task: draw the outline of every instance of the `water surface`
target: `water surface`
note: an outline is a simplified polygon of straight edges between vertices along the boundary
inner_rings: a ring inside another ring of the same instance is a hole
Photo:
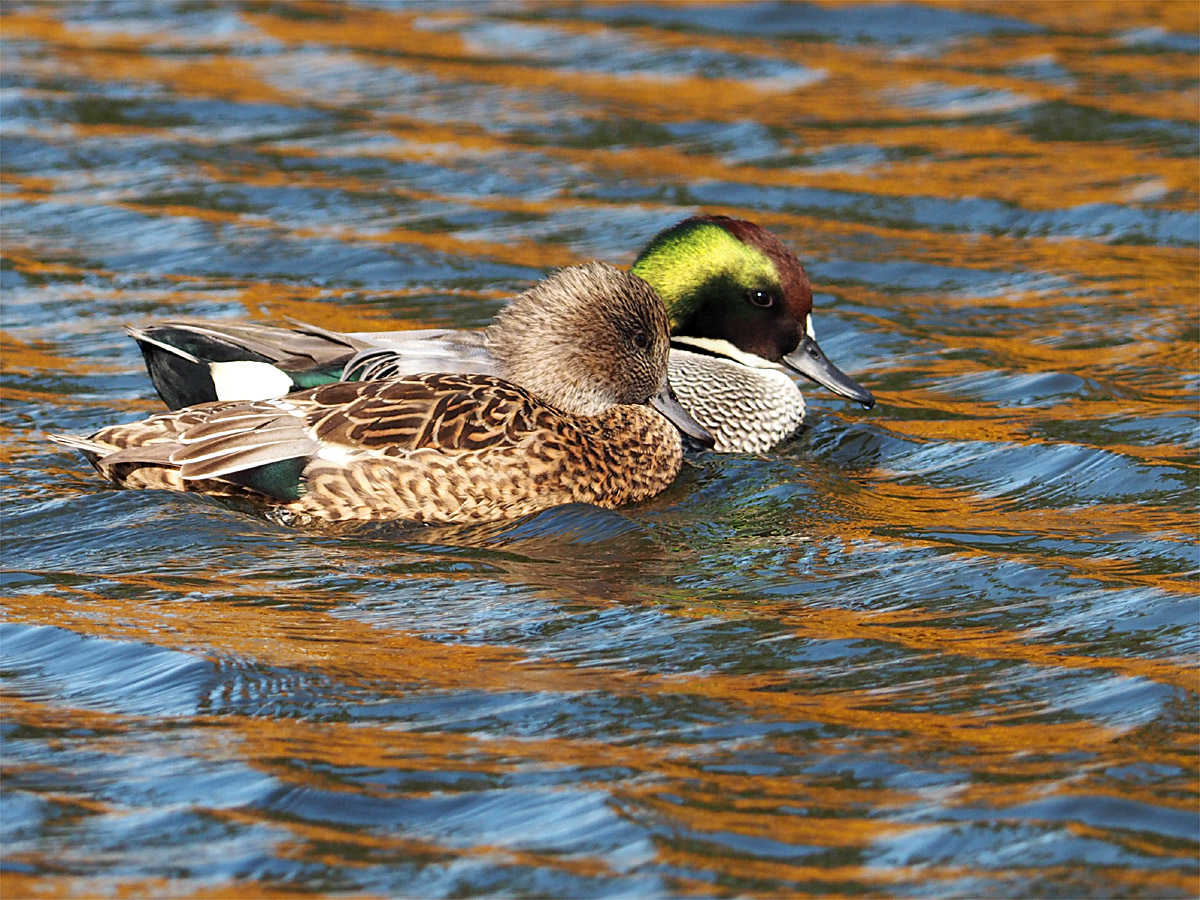
[[[1193,896],[1200,893],[1197,740],[1198,170],[1197,9],[1193,3],[618,4],[9,4],[3,14],[3,603],[3,895],[781,896]],[[700,210],[751,218],[774,230],[804,259],[818,291],[815,322],[824,350],[879,397],[870,413],[810,385],[807,428],[770,455],[697,455],[664,496],[617,512],[574,506],[484,528],[390,529],[343,536],[290,531],[191,497],[111,490],[44,432],[87,433],[161,408],[123,326],[171,318],[301,320],[340,330],[483,326],[506,299],[554,266],[598,258],[626,266],[655,231]]]

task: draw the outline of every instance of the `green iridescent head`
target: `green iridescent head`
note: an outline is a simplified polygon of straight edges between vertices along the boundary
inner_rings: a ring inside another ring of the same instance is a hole
[[[751,222],[720,216],[704,216],[687,219],[656,235],[633,264],[631,271],[651,284],[662,297],[670,315],[672,335],[725,340],[744,351],[776,363],[797,348],[807,332],[812,305],[812,285],[797,258],[772,233]]]

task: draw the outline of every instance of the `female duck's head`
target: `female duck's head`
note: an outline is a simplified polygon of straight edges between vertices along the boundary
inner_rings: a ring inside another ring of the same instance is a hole
[[[574,415],[598,415],[614,405],[650,403],[686,434],[711,447],[712,437],[675,403],[666,377],[669,351],[669,321],[661,298],[645,280],[603,263],[593,262],[558,270],[513,300],[487,329],[488,347],[500,376],[526,388],[550,405]]]
[[[669,322],[661,299],[644,280],[597,261],[558,270],[514,299],[488,329],[488,345],[501,376],[529,390],[554,407],[573,414],[595,415],[616,404],[643,404],[660,389],[666,377],[669,348]]]

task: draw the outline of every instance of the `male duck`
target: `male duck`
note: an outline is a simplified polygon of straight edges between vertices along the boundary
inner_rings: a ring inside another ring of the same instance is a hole
[[[119,486],[187,491],[252,501],[267,507],[272,517],[294,525],[394,520],[449,523],[508,518],[575,501],[611,508],[658,494],[672,482],[682,463],[682,441],[676,426],[645,404],[651,399],[696,440],[712,440],[670,400],[666,377],[669,348],[668,319],[660,298],[645,281],[598,262],[558,271],[514,300],[486,331],[486,344],[497,375],[438,373],[363,382],[336,382],[273,399],[211,402],[101,430],[90,438],[52,435],[52,439],[82,451],[102,475]]]
[[[682,406],[716,438],[715,449],[726,452],[766,450],[792,434],[803,422],[806,407],[800,390],[785,369],[797,372],[870,409],[875,397],[831,363],[818,347],[811,319],[813,290],[800,262],[775,235],[754,223],[718,215],[686,219],[655,236],[630,268],[658,291],[669,310],[672,334],[669,374]],[[339,334],[310,327],[282,328],[249,324],[219,324],[179,321],[130,331],[141,346],[151,378],[164,401],[173,408],[213,399],[263,399],[338,379],[352,380],[429,371],[493,372],[486,345],[477,334],[443,330]]]

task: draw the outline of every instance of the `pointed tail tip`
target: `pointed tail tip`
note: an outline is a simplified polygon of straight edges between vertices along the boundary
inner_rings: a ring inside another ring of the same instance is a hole
[[[81,452],[103,455],[109,449],[99,444],[89,438],[77,435],[50,433],[44,435],[50,442],[68,447]]]

